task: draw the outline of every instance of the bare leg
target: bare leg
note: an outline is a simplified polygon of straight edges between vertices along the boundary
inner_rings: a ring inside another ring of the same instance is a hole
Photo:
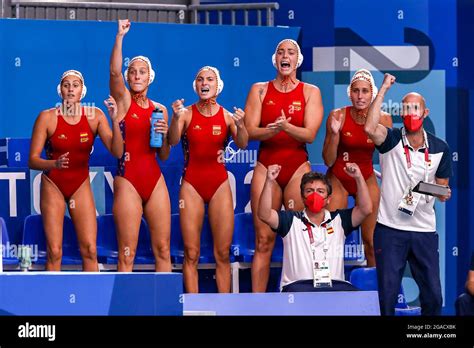
[[[214,254],[216,261],[216,277],[218,292],[222,293],[226,293],[230,292],[231,281],[230,258],[229,254],[232,241],[232,237],[234,228],[234,213],[232,195],[228,180],[226,180],[218,189],[213,196],[209,204],[209,219],[213,236]]]
[[[134,260],[135,257],[142,214],[142,202],[141,198],[131,183],[123,177],[117,176],[114,180],[114,200],[113,211],[118,243],[118,272],[132,272]]]
[[[64,197],[55,184],[44,175],[42,175],[41,186],[40,190],[41,194],[40,206],[46,239],[47,249],[46,271],[60,271],[61,269],[63,230],[63,223],[65,211],[65,202]]]
[[[252,292],[265,292],[266,290],[269,277],[271,257],[275,242],[276,234],[263,222],[258,217],[258,206],[261,193],[265,182],[267,169],[259,161],[255,167],[251,184],[251,204],[256,238],[255,245],[255,253],[253,259],[251,272],[252,284]],[[279,185],[274,185],[272,209],[280,210],[282,203],[282,193]]]
[[[157,183],[151,196],[144,207],[144,214],[149,226],[151,238],[152,247],[156,262],[155,267],[155,272],[171,272],[170,245],[170,237],[171,211],[169,195],[164,176],[162,175]]]
[[[184,246],[184,252],[183,273],[186,292],[191,293],[196,293],[199,291],[198,284],[198,273],[197,269],[200,255],[200,239],[204,215],[205,211],[204,206],[204,202],[193,186],[183,179],[180,194],[180,222]]]
[[[296,170],[285,188],[284,195],[284,201],[285,209],[288,210],[300,211],[304,209],[303,199],[302,201],[300,186],[302,176],[306,173],[311,171],[311,167],[309,162],[305,162]]]
[[[364,246],[364,251],[367,261],[367,267],[375,267],[375,257],[374,252],[373,239],[374,231],[377,219],[378,211],[380,200],[380,190],[378,186],[377,181],[374,174],[366,180],[373,205],[373,210],[371,214],[365,218],[361,225],[362,235]]]
[[[327,208],[330,211],[334,211],[338,209],[346,209],[348,204],[348,193],[342,184],[336,176],[335,177],[330,171],[327,175],[327,177],[330,181],[333,190],[330,201]]]
[[[97,225],[95,205],[91,189],[90,182],[88,177],[73,195],[69,202],[69,210],[77,235],[80,250],[83,261],[83,271],[90,271],[88,272],[98,271],[97,252]]]

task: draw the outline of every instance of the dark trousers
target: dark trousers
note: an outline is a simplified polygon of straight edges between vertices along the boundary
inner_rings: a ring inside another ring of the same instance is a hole
[[[287,285],[282,288],[282,292],[317,292],[340,291],[355,291],[360,290],[349,283],[337,280],[332,280],[332,287],[316,288],[313,285],[313,280],[300,280]]]
[[[407,260],[414,279],[419,287],[422,315],[441,315],[442,300],[439,265],[438,236],[437,232],[412,232],[399,230],[377,223],[374,233],[374,243],[380,306],[382,315],[393,315]]]
[[[463,316],[474,316],[474,296],[467,293],[464,293],[458,297],[455,304],[456,311],[456,315]]]

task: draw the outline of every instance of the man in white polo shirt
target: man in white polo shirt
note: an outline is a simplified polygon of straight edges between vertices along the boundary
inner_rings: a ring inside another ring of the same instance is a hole
[[[379,124],[381,106],[385,94],[395,81],[395,77],[386,73],[383,84],[369,110],[365,127],[365,131],[375,144],[380,153],[380,162],[382,175],[381,198],[374,236],[374,242],[380,303],[382,315],[394,315],[394,309],[407,260],[420,292],[420,302],[423,315],[441,315],[442,298],[439,271],[438,236],[436,232],[436,220],[434,208],[434,196],[417,192],[417,184],[423,182],[445,186],[445,196],[437,195],[438,199],[443,202],[450,198],[451,192],[448,186],[449,178],[452,174],[451,158],[448,145],[442,140],[423,129],[423,120],[430,114],[424,99],[419,93],[409,93],[403,98],[401,111],[404,127],[389,129]]]
[[[305,207],[304,211],[277,211],[272,208],[273,191],[281,166],[277,165],[269,165],[267,172],[267,177],[259,200],[259,218],[267,224],[278,234],[283,238],[283,262],[281,282],[281,288],[282,292],[313,291],[348,291],[357,289],[344,280],[344,248],[346,236],[354,230],[372,210],[372,203],[366,183],[356,163],[346,163],[345,172],[356,180],[357,188],[356,207],[349,209],[344,209],[330,212],[324,208],[328,205],[332,191],[331,184],[323,174],[314,172],[305,173],[301,180],[300,189]]]

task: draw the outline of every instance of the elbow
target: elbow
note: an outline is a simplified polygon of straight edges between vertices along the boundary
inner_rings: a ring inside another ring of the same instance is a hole
[[[365,205],[363,209],[364,216],[365,215],[367,216],[373,213],[373,205],[371,201]]]
[[[39,168],[39,167],[36,163],[36,162],[35,158],[30,157],[28,160],[28,167],[33,170],[41,170],[41,168]]]
[[[121,68],[118,68],[113,65],[115,64],[111,64],[110,67],[110,77],[115,79],[116,78],[121,76]]]
[[[159,154],[159,156],[158,156],[161,162],[162,161],[166,161],[168,159],[169,155],[170,154],[162,155],[164,154]]]
[[[112,154],[115,158],[120,159],[123,155],[123,149],[118,150],[116,149],[112,149]]]
[[[179,142],[179,138],[169,137],[168,139],[168,143],[170,146],[174,146],[178,144]]]
[[[28,167],[31,169],[36,169],[34,165],[34,161],[30,158],[29,157],[28,163]]]
[[[167,149],[161,148],[159,152],[158,151],[158,156],[161,161],[166,161],[169,157],[170,152],[168,147]]]
[[[324,153],[324,150],[322,155],[323,159],[323,160],[326,166],[329,168],[333,166],[335,160],[330,158],[327,154]]]
[[[247,148],[248,144],[248,139],[243,141],[242,141],[238,143],[237,144],[238,148],[242,150],[245,150]]]

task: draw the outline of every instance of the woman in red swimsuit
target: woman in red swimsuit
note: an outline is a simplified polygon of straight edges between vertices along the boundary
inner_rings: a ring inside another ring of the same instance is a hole
[[[248,94],[245,110],[246,115],[246,126],[248,130],[250,139],[260,141],[258,160],[254,170],[251,185],[251,205],[256,235],[256,247],[252,265],[252,291],[257,292],[265,292],[269,276],[270,262],[276,236],[265,223],[258,218],[258,203],[264,184],[268,165],[278,164],[282,167],[274,194],[275,199],[272,208],[279,210],[284,203],[285,209],[302,210],[304,206],[301,200],[299,187],[302,175],[311,170],[305,145],[314,141],[323,119],[323,106],[320,91],[316,86],[300,82],[296,78],[296,71],[303,61],[303,57],[297,43],[293,40],[285,39],[278,44],[273,58],[273,63],[278,72],[274,81],[255,83]]]
[[[380,197],[380,192],[373,169],[372,157],[375,147],[373,143],[367,136],[364,130],[365,122],[369,106],[377,94],[377,88],[374,83],[374,79],[368,70],[360,69],[355,73],[347,90],[352,106],[332,110],[328,118],[326,126],[326,136],[323,149],[323,156],[325,163],[329,168],[327,175],[333,186],[332,198],[327,209],[332,210],[347,208],[347,200],[349,195],[356,197],[356,181],[345,173],[344,168],[347,162],[353,162],[358,164],[369,188],[374,208],[372,213],[362,222],[361,227],[364,244],[364,250],[368,267],[376,266],[373,247],[373,236],[377,215]],[[392,127],[392,120],[390,114],[384,113],[381,122],[384,126]]]
[[[63,228],[63,220],[67,202],[70,215],[74,224],[82,258],[84,271],[98,271],[96,243],[97,230],[95,205],[89,179],[89,159],[95,137],[98,133],[106,147],[111,151],[112,141],[112,132],[104,114],[99,108],[82,106],[80,101],[86,94],[86,88],[82,74],[75,70],[68,70],[62,76],[57,91],[62,100],[62,106],[42,111],[36,120],[33,131],[29,159],[29,168],[42,171],[40,197],[40,206],[47,244],[47,252],[46,271],[61,271]],[[47,159],[40,158],[45,147]]]
[[[183,269],[185,288],[188,293],[198,293],[198,274],[197,269],[200,252],[200,239],[203,220],[205,213],[205,204],[208,204],[208,212],[214,243],[214,254],[216,261],[216,277],[218,292],[230,292],[230,266],[229,255],[234,225],[234,210],[232,196],[223,157],[226,144],[230,134],[238,147],[243,149],[247,146],[248,134],[243,122],[244,114],[243,110],[235,108],[233,115],[216,102],[217,95],[222,92],[223,84],[218,70],[214,67],[206,66],[199,70],[193,85],[195,91],[199,97],[199,102],[185,108],[182,99],[173,103],[173,115],[170,127],[169,138],[170,144],[177,144],[181,139],[185,157],[185,165],[180,194],[180,221],[185,250]]]
[[[108,101],[110,114],[115,114],[113,125],[114,141],[120,144],[114,154],[119,160],[118,173],[114,180],[114,201],[113,210],[118,242],[118,271],[132,271],[138,241],[139,231],[142,215],[146,218],[150,231],[152,248],[155,258],[155,272],[171,272],[170,247],[170,230],[171,216],[170,201],[166,183],[156,159],[156,153],[162,161],[168,158],[170,149],[167,138],[168,122],[167,109],[161,104],[154,102],[147,97],[148,87],[153,81],[155,73],[148,58],[141,56],[131,59],[123,77],[122,74],[122,42],[131,25],[130,20],[119,20],[117,34],[110,61],[110,83],[111,97]],[[162,110],[164,119],[153,124],[155,132],[162,134],[163,144],[158,148],[150,147],[151,116],[155,108]],[[129,85],[129,89],[125,86],[124,75]]]

